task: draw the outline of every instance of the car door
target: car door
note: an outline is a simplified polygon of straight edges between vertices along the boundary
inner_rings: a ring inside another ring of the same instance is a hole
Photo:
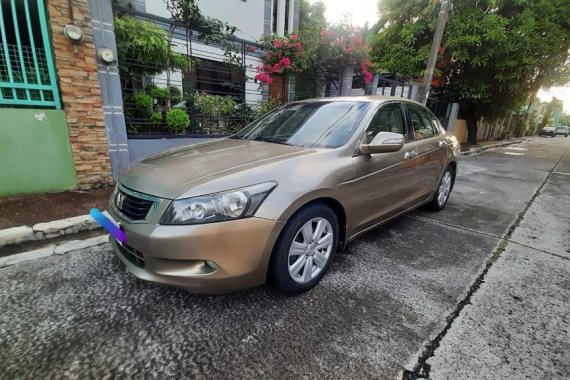
[[[416,144],[412,139],[401,102],[390,102],[381,105],[372,118],[362,138],[362,143],[369,143],[377,133],[381,131],[399,133],[405,135],[405,143],[403,148],[396,152],[371,154],[355,154],[353,161],[355,172],[355,180],[351,181],[349,189],[350,193],[354,195],[351,200],[351,221],[356,231],[361,231],[382,221],[408,208],[414,201],[416,182],[414,173]]]
[[[416,146],[417,157],[415,158],[417,167],[416,168],[418,197],[420,201],[430,197],[438,184],[446,161],[447,153],[446,141],[442,130],[439,126],[439,122],[435,116],[426,108],[412,103],[406,103],[405,106],[410,126]]]

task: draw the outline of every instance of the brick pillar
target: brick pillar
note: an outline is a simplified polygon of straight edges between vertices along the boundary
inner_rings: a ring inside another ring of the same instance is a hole
[[[70,17],[69,2],[65,0],[47,0],[49,22],[52,34],[52,41],[63,106],[66,116],[77,176],[78,186],[84,189],[112,183],[108,143],[102,106],[102,100],[99,82],[97,74],[97,63],[89,12],[89,5],[87,0],[72,0],[74,23],[82,29],[85,38],[78,44],[72,44],[63,34],[64,27],[71,22]]]

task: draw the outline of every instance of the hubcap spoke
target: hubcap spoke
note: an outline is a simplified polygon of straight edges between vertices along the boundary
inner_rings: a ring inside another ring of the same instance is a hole
[[[305,244],[309,244],[311,242],[313,233],[312,228],[312,221],[308,221],[302,228],[302,230],[301,230],[304,241]]]
[[[306,253],[307,245],[303,243],[301,243],[294,241],[289,251],[289,256],[297,256],[302,255]]]
[[[333,234],[329,232],[328,234],[327,234],[323,237],[317,242],[317,249],[321,249],[326,247],[332,243],[333,239]]]
[[[325,264],[326,266],[327,258],[320,252],[316,252],[314,256],[313,255],[313,260],[316,266],[320,269],[324,268]]]
[[[313,235],[312,238],[313,241],[318,241],[322,235],[324,230],[326,221],[322,219],[318,221]]]
[[[291,276],[294,277],[298,276],[298,275],[300,271],[304,266],[307,260],[307,256],[300,256],[290,267],[289,271]]]
[[[313,258],[310,256],[308,256],[305,262],[305,263],[303,271],[303,281],[306,282],[310,281],[312,279],[313,271]]]

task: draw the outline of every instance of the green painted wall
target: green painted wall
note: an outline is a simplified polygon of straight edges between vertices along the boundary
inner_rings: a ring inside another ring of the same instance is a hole
[[[16,109],[5,108],[0,110],[0,196],[61,191],[76,188],[76,176],[64,110]]]

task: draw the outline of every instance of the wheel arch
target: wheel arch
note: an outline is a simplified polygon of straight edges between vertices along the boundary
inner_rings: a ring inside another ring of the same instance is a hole
[[[296,214],[309,206],[320,203],[325,205],[331,209],[335,214],[337,218],[339,226],[339,242],[338,251],[343,251],[346,243],[347,220],[346,209],[338,199],[330,196],[322,196],[318,197],[305,200],[300,203],[293,209],[289,209],[285,214],[288,215],[284,219],[288,220]]]

